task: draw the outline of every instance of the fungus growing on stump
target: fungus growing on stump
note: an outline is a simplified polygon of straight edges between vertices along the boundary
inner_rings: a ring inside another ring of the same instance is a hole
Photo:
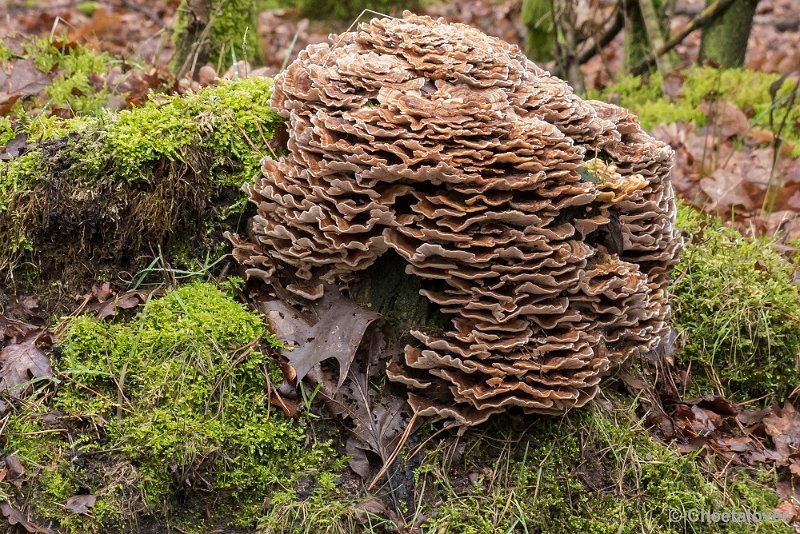
[[[406,347],[404,357],[388,366],[389,379],[408,385],[410,404],[418,415],[440,415],[460,425],[476,424],[514,405],[534,413],[561,414],[594,398],[602,373],[629,357],[656,349],[669,336],[667,282],[681,242],[672,225],[675,208],[669,177],[673,151],[642,130],[636,117],[615,105],[579,99],[567,84],[528,61],[519,49],[470,27],[407,14],[401,19],[375,19],[324,44],[311,45],[275,80],[272,107],[288,120],[288,154],[278,160],[263,159],[263,176],[245,188],[259,210],[252,222],[251,243],[235,240],[235,254],[250,275],[269,280],[278,272],[290,272],[296,281],[289,289],[306,299],[321,297],[323,283],[348,284],[390,248],[406,261],[406,272],[422,278],[422,293],[450,320],[443,332],[411,331],[417,342]]]

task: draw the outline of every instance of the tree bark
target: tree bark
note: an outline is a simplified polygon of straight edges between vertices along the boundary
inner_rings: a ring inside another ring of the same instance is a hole
[[[735,68],[743,66],[749,37],[758,0],[735,0],[729,8],[719,17],[711,22],[703,31],[699,59],[701,63],[709,63],[722,68]],[[707,0],[711,4],[711,0]]]
[[[178,21],[176,25],[174,38],[175,50],[172,61],[172,69],[177,77],[181,77],[186,73],[191,71],[194,76],[200,68],[207,63],[210,55],[210,24],[212,5],[211,0],[184,0],[179,7]]]
[[[521,18],[527,29],[527,34],[525,40],[525,52],[528,58],[534,61],[543,63],[554,59],[554,51],[556,43],[552,0],[523,0]]]
[[[625,30],[623,68],[626,73],[630,73],[635,67],[644,63],[651,57],[651,52],[664,42],[665,38],[669,31],[665,14],[665,0],[623,0],[623,5],[625,16]],[[643,3],[645,10],[641,9]]]
[[[177,20],[173,39],[176,48],[172,63],[172,71],[180,77],[189,71],[196,75],[202,66],[210,62],[218,69],[225,69],[235,61],[244,60],[252,62],[260,58],[259,42],[257,36],[257,16],[258,8],[256,0],[183,0],[178,9]]]

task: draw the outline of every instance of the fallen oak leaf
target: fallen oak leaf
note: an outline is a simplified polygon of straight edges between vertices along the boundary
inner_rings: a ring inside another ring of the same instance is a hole
[[[364,309],[334,290],[327,290],[320,305],[313,307],[319,318],[318,322],[312,326],[304,326],[299,319],[291,317],[287,314],[283,316],[284,324],[280,324],[275,315],[271,316],[273,328],[277,335],[291,333],[292,340],[298,345],[292,350],[282,352],[296,372],[296,380],[300,381],[315,367],[323,361],[329,359],[336,359],[339,364],[339,377],[336,389],[342,386],[347,376],[351,363],[369,325],[380,317],[377,313]]]

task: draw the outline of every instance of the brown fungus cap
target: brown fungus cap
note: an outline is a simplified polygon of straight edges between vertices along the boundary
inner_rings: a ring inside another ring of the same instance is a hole
[[[276,80],[271,105],[288,120],[288,154],[277,161],[264,159],[263,176],[245,188],[259,211],[252,221],[251,243],[236,241],[235,255],[250,276],[268,279],[283,271],[298,280],[288,289],[303,298],[316,299],[322,283],[348,283],[390,248],[407,262],[406,271],[423,279],[422,293],[452,320],[438,335],[413,330],[417,342],[386,370],[391,379],[408,385],[410,403],[419,415],[440,415],[459,425],[475,424],[511,407],[542,414],[561,414],[594,398],[602,374],[625,358],[655,349],[669,335],[667,280],[681,244],[673,226],[675,205],[669,179],[672,150],[643,132],[636,117],[615,105],[579,99],[568,85],[526,59],[519,49],[470,27],[406,13],[402,19],[375,19],[326,43],[309,46]]]

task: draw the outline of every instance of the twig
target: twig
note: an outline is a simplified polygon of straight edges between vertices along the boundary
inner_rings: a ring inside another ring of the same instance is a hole
[[[597,54],[615,38],[624,27],[624,17],[622,9],[617,9],[611,24],[602,35],[577,56],[579,64],[584,64]]]
[[[160,27],[158,28],[164,29],[165,25],[160,17],[147,8],[129,0],[119,0],[115,2],[110,2],[106,0],[105,2],[101,1],[100,3],[106,3],[114,7],[122,7],[141,14],[154,23]]]
[[[395,461],[400,451],[407,441],[415,425],[417,417],[417,413],[415,412],[391,455],[387,459],[379,472],[375,476],[366,491],[371,491],[377,483],[384,475]]]
[[[638,64],[631,69],[631,74],[637,75],[641,74],[651,67],[657,58],[669,52],[684,40],[688,35],[696,30],[705,26],[710,22],[720,16],[732,5],[735,0],[717,0],[702,11],[696,18],[677,32],[675,36],[665,43],[662,47],[651,53],[649,57]]]

